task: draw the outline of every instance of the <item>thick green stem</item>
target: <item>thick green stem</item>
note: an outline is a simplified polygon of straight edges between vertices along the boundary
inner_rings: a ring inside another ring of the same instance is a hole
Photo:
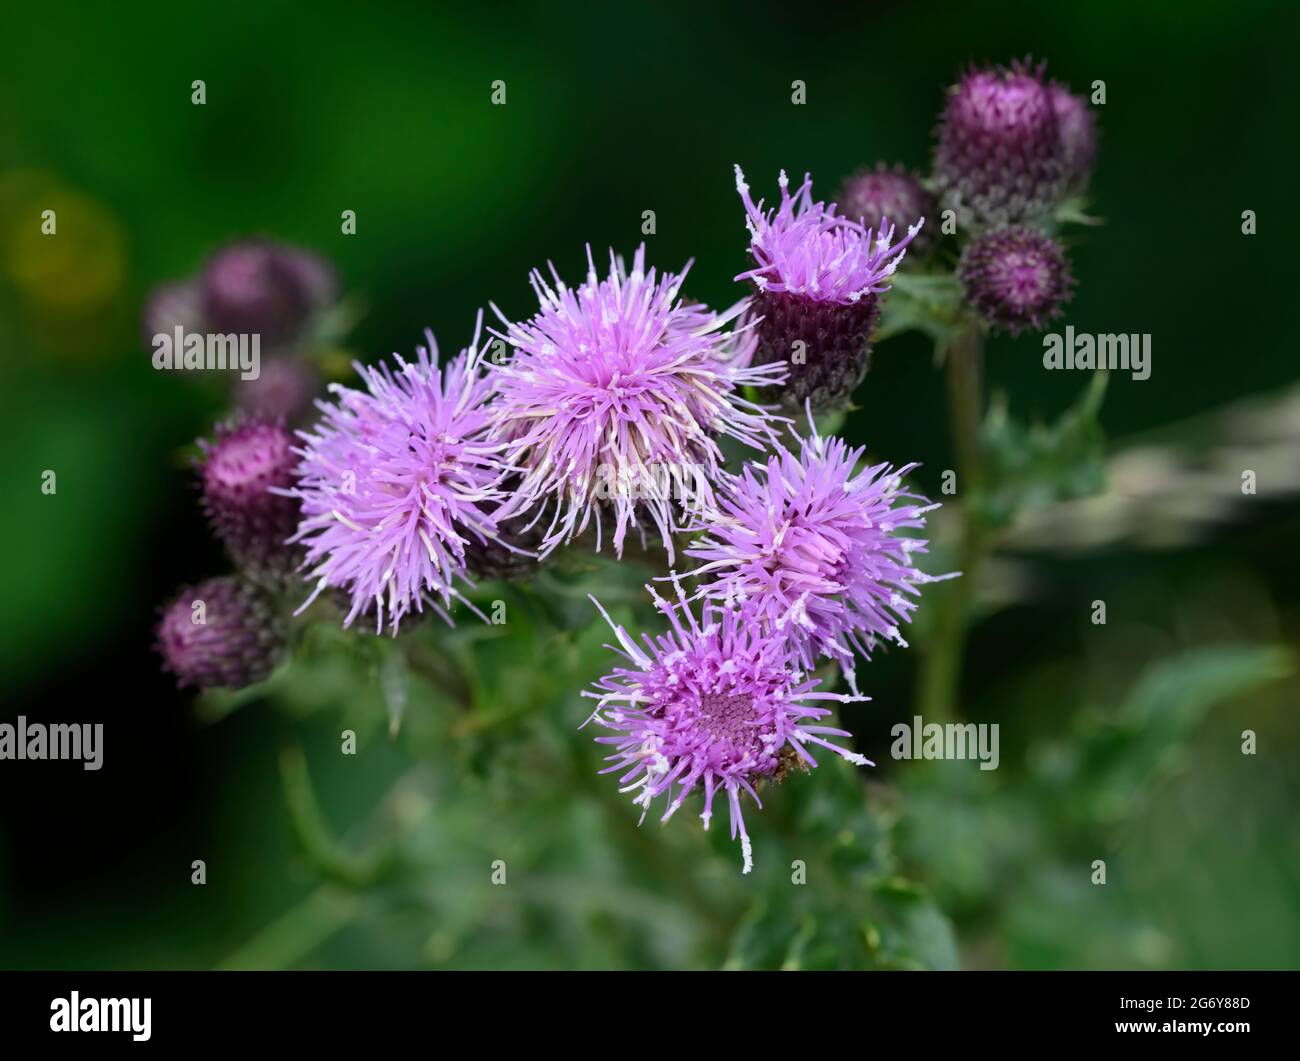
[[[959,562],[960,577],[939,587],[938,610],[922,661],[916,700],[919,714],[931,721],[944,721],[955,717],[966,639],[969,608],[987,543],[972,501],[982,484],[983,476],[980,429],[984,413],[983,374],[983,333],[977,321],[969,319],[948,348],[946,370],[950,425],[957,469],[957,487],[961,502]]]

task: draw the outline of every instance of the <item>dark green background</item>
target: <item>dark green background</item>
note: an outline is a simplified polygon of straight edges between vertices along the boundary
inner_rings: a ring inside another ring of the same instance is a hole
[[[494,300],[510,316],[529,311],[528,269],[552,259],[567,278],[580,276],[585,247],[634,249],[645,209],[658,215],[649,258],[667,269],[694,257],[690,293],[719,306],[737,299],[746,241],[731,168],[741,162],[755,191],[772,195],[778,168],[810,173],[827,196],[856,165],[883,160],[925,169],[943,89],[965,63],[1034,54],[1077,90],[1106,81],[1093,208],[1107,223],[1071,236],[1078,291],[1067,320],[1080,331],[1152,333],[1152,379],[1113,379],[1101,420],[1115,445],[1243,396],[1274,391],[1296,380],[1294,132],[1299,114],[1292,3],[1113,3],[591,6],[467,7],[373,4],[27,4],[7,11],[0,48],[0,541],[0,673],[7,721],[17,714],[108,721],[107,768],[96,776],[63,764],[0,764],[0,966],[212,966],[313,888],[287,829],[274,758],[287,729],[328,748],[334,721],[291,722],[256,704],[218,726],[201,729],[148,650],[155,605],[181,584],[221,570],[178,453],[223,410],[220,392],[151,370],[137,325],[149,286],[191,272],[208,252],[233,236],[264,233],[319,249],[368,307],[348,346],[365,359],[411,348],[427,325],[453,350],[468,339],[476,309]],[[1004,786],[1014,787],[1017,749],[1068,731],[1067,708],[1087,673],[1112,694],[1146,663],[1170,654],[1203,608],[1222,601],[1220,641],[1296,641],[1298,508],[1270,502],[1191,549],[1042,561],[1040,594],[977,630],[968,695],[974,716],[1004,718]],[[967,965],[1295,965],[1300,952],[1296,881],[1294,681],[1187,736],[1219,749],[1260,715],[1291,754],[1249,776],[1208,752],[1152,815],[1147,879],[1119,883],[1135,906],[1165,907],[1164,945],[1101,951],[1089,947],[1089,914],[1055,944],[964,901],[963,866],[913,866],[957,923]],[[926,341],[913,333],[883,345],[846,432],[893,461],[922,460],[927,489],[951,462],[941,386]],[[988,377],[1024,418],[1057,416],[1083,385],[1075,374],[1043,372],[1038,338],[991,342]],[[377,740],[365,768],[317,779],[338,828],[365,819],[406,752]],[[420,965],[393,925],[346,934],[308,962],[330,965]],[[1124,600],[1129,624],[1151,637],[1090,649],[1079,600]],[[875,671],[872,692],[883,719],[907,718],[914,659],[894,653]],[[561,958],[540,928],[500,964],[622,963],[602,951]],[[1029,922],[1074,904],[1069,888],[1023,902]],[[60,204],[58,248],[37,234],[44,202]],[[189,860],[207,856],[214,884],[190,888]],[[1240,815],[1207,825],[1206,807],[1228,804]],[[40,495],[39,475],[57,469],[58,495]],[[924,812],[946,822],[959,808],[941,799]],[[1242,210],[1258,212],[1258,236],[1240,234]],[[357,235],[339,234],[341,210],[357,211]],[[489,105],[492,80],[507,82],[507,106]],[[190,104],[193,79],[207,81],[207,105]],[[807,82],[807,106],[789,101],[794,78]],[[879,753],[889,725],[864,721]]]

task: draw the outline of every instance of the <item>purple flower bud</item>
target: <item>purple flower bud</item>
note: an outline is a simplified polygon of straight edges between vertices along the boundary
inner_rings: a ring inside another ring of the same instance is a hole
[[[802,408],[810,401],[815,412],[847,402],[868,369],[872,334],[879,312],[879,298],[925,220],[919,217],[909,219],[906,236],[894,244],[895,224],[877,232],[836,213],[836,206],[813,200],[809,176],[792,196],[785,171],[779,175],[780,204],[764,212],[762,201],[755,205],[741,171],[737,166],[737,188],[745,208],[755,267],[735,277],[752,282],[757,290],[749,313],[758,320],[755,364],[786,363],[790,371],[781,399],[789,406]]]
[[[176,675],[180,686],[238,689],[266,678],[273,669],[284,646],[283,629],[264,594],[253,585],[233,576],[224,576],[186,588],[165,608],[157,630],[157,650],[162,654],[165,669]]]
[[[247,421],[219,427],[213,442],[199,442],[204,454],[200,469],[203,504],[216,531],[237,566],[254,578],[274,580],[284,578],[296,567],[302,551],[284,543],[296,532],[300,513],[297,499],[274,491],[291,489],[295,484],[294,470],[299,458],[292,452],[293,436],[280,424],[261,421]]]
[[[1058,124],[1066,176],[1067,190],[1073,193],[1082,192],[1087,186],[1096,157],[1096,124],[1094,115],[1085,98],[1071,93],[1064,85],[1054,82],[1050,86],[1050,93]]]
[[[890,225],[906,226],[923,217],[933,217],[937,211],[933,197],[922,185],[918,177],[899,166],[888,168],[882,161],[874,169],[863,167],[852,174],[845,182],[838,200],[840,213],[849,219],[859,221],[868,228],[881,232]],[[933,230],[929,226],[918,233],[911,245],[912,253],[924,256],[934,244]]]
[[[280,357],[263,362],[257,379],[239,379],[234,384],[234,398],[237,408],[244,414],[255,419],[296,423],[312,408],[313,400],[322,388],[320,377],[310,365],[289,357]]]
[[[941,207],[956,210],[959,223],[991,227],[1041,218],[1061,199],[1064,185],[1064,162],[1056,112],[1040,67],[1018,62],[1009,67],[973,69],[951,90],[939,125],[935,161],[935,179]]]
[[[329,304],[335,296],[335,281],[329,266],[316,256],[291,248],[260,240],[232,244],[218,252],[209,262],[202,275],[201,283],[203,307],[209,326],[218,333],[259,334],[266,345],[273,345],[297,335],[315,312]]]
[[[142,330],[145,346],[152,346],[154,336],[164,334],[171,336],[178,325],[187,333],[204,331],[205,326],[201,295],[198,285],[189,281],[181,281],[160,284],[151,291],[143,312]]]
[[[1063,304],[1069,299],[1074,283],[1064,252],[1056,242],[1036,229],[1017,226],[985,233],[971,242],[963,253],[957,272],[968,301],[992,326],[1017,334],[1026,327],[1041,329],[1047,321],[1059,315]]]

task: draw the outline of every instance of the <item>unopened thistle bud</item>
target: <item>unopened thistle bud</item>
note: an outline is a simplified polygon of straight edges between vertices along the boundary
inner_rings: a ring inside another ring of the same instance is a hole
[[[297,499],[282,492],[293,488],[298,457],[293,452],[293,436],[281,424],[259,421],[247,421],[219,427],[212,442],[199,442],[204,454],[199,470],[204,508],[236,566],[258,580],[283,579],[296,567],[302,551],[285,543],[296,533],[301,510]]]
[[[336,283],[331,268],[314,254],[260,240],[230,244],[211,258],[200,279],[202,306],[207,325],[213,332],[259,334],[264,344],[273,345],[292,339],[300,332],[314,313],[328,305],[336,296]]]
[[[935,177],[940,207],[955,210],[959,224],[992,227],[1044,218],[1062,197],[1065,180],[1065,166],[1056,110],[1040,67],[1017,62],[1010,67],[973,69],[950,91],[939,127],[935,159]]]
[[[165,608],[157,630],[157,646],[166,669],[176,675],[180,686],[238,689],[268,677],[284,648],[284,632],[268,600],[257,587],[235,576],[224,576],[186,588]]]
[[[286,422],[291,425],[298,423],[311,411],[314,397],[323,390],[322,380],[312,366],[300,360],[286,356],[264,361],[257,378],[236,380],[233,385],[235,404],[242,413],[257,419]]]
[[[1071,93],[1063,84],[1053,82],[1050,87],[1051,98],[1056,115],[1061,143],[1067,192],[1076,194],[1086,190],[1096,157],[1096,124],[1094,115],[1085,98]]]
[[[1051,319],[1059,315],[1063,304],[1069,299],[1074,283],[1065,254],[1056,242],[1036,229],[1016,226],[986,233],[976,238],[965,249],[957,272],[967,300],[993,328],[1001,328],[1014,335],[1026,328],[1041,329]]]
[[[900,166],[889,168],[883,162],[872,168],[861,168],[846,179],[838,200],[839,213],[879,233],[891,224],[901,227],[911,224],[921,217],[933,217],[936,212],[933,196],[923,186],[917,176]],[[922,256],[927,254],[934,244],[934,230],[927,227],[917,234],[910,248],[911,254]]]

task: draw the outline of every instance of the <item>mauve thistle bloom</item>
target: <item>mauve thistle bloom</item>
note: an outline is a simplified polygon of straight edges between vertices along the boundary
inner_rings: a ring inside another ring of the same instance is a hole
[[[302,551],[286,544],[298,527],[299,503],[287,493],[294,484],[295,457],[292,434],[281,423],[247,420],[219,426],[212,441],[199,440],[203,455],[199,468],[203,505],[215,530],[236,565],[256,579],[282,580],[296,567]]]
[[[666,794],[667,804],[662,820],[667,821],[697,787],[704,791],[702,819],[707,830],[716,794],[723,793],[729,806],[731,838],[741,837],[744,873],[752,869],[751,843],[743,821],[741,801],[746,794],[762,807],[756,786],[764,780],[779,781],[791,766],[816,767],[809,745],[819,745],[857,765],[872,765],[863,756],[830,742],[826,737],[850,737],[849,732],[820,724],[832,712],[817,701],[851,702],[866,697],[819,691],[820,679],[804,677],[790,639],[764,630],[736,609],[705,603],[698,619],[673,575],[678,601],[671,604],[649,590],[671,626],[667,633],[654,637],[643,633],[640,644],[592,598],[614,632],[620,648],[609,645],[631,664],[617,667],[582,694],[600,702],[589,719],[616,733],[596,740],[615,748],[603,773],[621,772],[621,791],[639,791],[634,800],[644,819],[654,798]]]
[[[1054,81],[1049,88],[1057,120],[1061,143],[1067,191],[1073,193],[1083,192],[1088,185],[1096,155],[1096,124],[1094,114],[1085,98],[1071,93],[1067,87]]]
[[[156,631],[158,652],[162,655],[165,668],[176,675],[180,686],[239,689],[269,676],[284,647],[284,630],[267,597],[256,587],[235,576],[226,576],[207,580],[184,590],[166,606]],[[202,610],[194,607],[201,600]]]
[[[879,315],[879,295],[889,290],[888,282],[925,220],[916,218],[899,244],[893,245],[894,224],[873,238],[873,231],[850,219],[836,214],[836,206],[812,200],[810,176],[791,197],[787,173],[780,172],[781,205],[764,213],[762,201],[754,204],[740,167],[736,166],[736,185],[746,211],[746,224],[751,236],[750,252],[757,265],[734,279],[751,281],[757,289],[751,312],[758,318],[756,362],[763,364],[791,359],[790,376],[782,398],[787,405],[801,408],[809,401],[818,410],[846,402],[865,374],[869,364],[871,335]]]
[[[258,239],[229,245],[216,253],[208,262],[200,278],[201,303],[207,326],[213,332],[259,334],[268,346],[292,338],[302,330],[314,313],[328,306],[337,296],[337,282],[331,266],[318,256],[296,248]]]
[[[695,530],[704,532],[684,552],[702,563],[690,574],[702,581],[698,596],[743,607],[754,622],[792,639],[803,667],[811,670],[818,655],[839,661],[851,688],[856,690],[853,649],[868,657],[880,638],[906,646],[899,625],[911,617],[921,585],[953,576],[929,576],[914,567],[914,554],[926,552],[926,540],[902,536],[900,530],[924,527],[926,514],[940,506],[903,490],[902,480],[916,464],[895,469],[886,462],[854,471],[865,449],[848,447],[841,438],[817,436],[810,419],[811,438],[802,440],[798,456],[781,446],[763,462],[749,462],[738,475],[727,475],[718,490],[716,508],[703,512]]]
[[[439,371],[435,338],[427,331],[428,348],[419,347],[414,365],[395,355],[398,368],[355,366],[369,393],[334,384],[329,388],[337,400],[318,403],[324,414],[312,432],[301,432],[299,487],[292,492],[302,503],[302,521],[293,541],[303,541],[315,589],[299,612],[328,587],[346,589],[352,601],[344,626],[373,605],[380,632],[386,608],[393,633],[410,610],[422,611],[426,598],[445,619],[453,597],[463,599],[452,582],[465,576],[466,542],[496,537],[491,510],[506,498],[500,484],[510,471],[500,458],[501,444],[487,441],[491,385],[481,369],[481,313],[470,346]]]
[[[920,179],[900,165],[890,168],[881,162],[873,168],[863,167],[851,174],[845,181],[838,199],[839,211],[845,216],[877,231],[883,231],[889,223],[902,224],[933,215],[936,209],[933,196],[921,183]],[[933,229],[925,229],[917,234],[910,247],[912,254],[923,256],[933,247]]]
[[[649,517],[671,560],[676,501],[709,496],[723,457],[714,436],[727,434],[757,449],[775,435],[770,411],[741,397],[739,387],[772,385],[784,379],[784,365],[751,366],[752,329],[726,327],[745,310],[743,302],[720,314],[678,297],[690,262],[681,274],[646,272],[644,243],[635,253],[630,273],[612,251],[609,277],[599,279],[588,247],[588,275],[577,289],[566,286],[551,266],[554,287],[536,270],[529,277],[541,307],[531,320],[513,323],[496,310],[505,330],[493,332],[515,349],[509,361],[489,366],[499,394],[493,406],[494,436],[504,441],[509,459],[524,473],[519,495],[540,506],[534,518],[544,520],[546,506],[555,510],[545,527],[544,554],[581,533],[595,515],[598,550],[601,542],[601,510],[613,510],[615,551],[620,555],[629,526],[645,530],[639,516]]]
[[[1005,329],[1014,336],[1026,328],[1040,329],[1060,314],[1062,305],[1070,298],[1074,283],[1064,252],[1056,242],[1036,229],[1019,226],[989,232],[977,237],[964,249],[957,273],[967,300],[992,327]]]
[[[973,69],[950,91],[938,132],[934,174],[941,207],[954,209],[961,225],[993,226],[1038,219],[1046,215],[1064,195],[1065,164],[1055,106],[1043,78],[1043,67],[1017,62],[1008,67]]]

